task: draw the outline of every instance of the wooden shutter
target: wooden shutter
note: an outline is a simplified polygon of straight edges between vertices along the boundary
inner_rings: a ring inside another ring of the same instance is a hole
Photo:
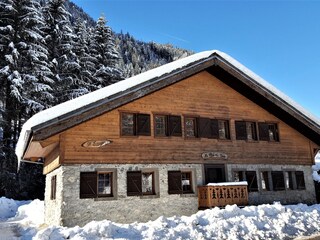
[[[133,196],[142,195],[142,185],[141,172],[139,171],[130,171],[132,172],[127,172],[127,195],[129,196]]]
[[[198,118],[198,136],[204,138],[210,138],[212,135],[210,125],[210,119],[208,118]]]
[[[218,120],[216,119],[211,119],[210,122],[210,138],[213,138],[218,139],[219,137],[219,129]]]
[[[80,175],[80,198],[93,198],[97,197],[97,173],[95,172],[81,172]]]
[[[246,123],[245,121],[235,121],[236,138],[238,140],[247,140],[247,136]]]
[[[168,171],[168,193],[171,194],[182,194],[182,184],[181,175],[181,171]]]
[[[249,192],[258,191],[258,185],[256,176],[256,172],[254,171],[247,171],[245,172],[246,178],[246,180],[248,184],[248,190]]]
[[[267,123],[258,123],[259,131],[259,140],[264,141],[269,141],[269,128]]]
[[[168,135],[171,136],[182,136],[181,118],[180,116],[174,116],[170,115],[168,119],[169,126],[169,130]]]
[[[56,199],[56,176],[57,175],[51,177],[51,190],[50,199],[52,200]]]
[[[137,135],[151,136],[150,123],[150,115],[148,114],[137,114]]]
[[[281,190],[285,190],[285,188],[284,175],[282,171],[272,171],[271,173],[273,186],[273,190],[276,191]]]
[[[296,181],[297,189],[302,190],[300,189],[305,189],[305,186],[304,175],[303,171],[296,171],[295,173]]]

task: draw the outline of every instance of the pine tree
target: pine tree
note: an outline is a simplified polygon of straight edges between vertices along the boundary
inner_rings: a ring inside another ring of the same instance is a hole
[[[76,55],[73,51],[75,37],[69,19],[70,14],[66,10],[64,4],[66,0],[49,0],[44,9],[44,13],[46,24],[45,32],[46,36],[45,38],[49,51],[49,59],[51,71],[54,73],[55,79],[55,84],[54,88],[56,103],[57,104],[76,97],[82,94],[82,89],[78,87],[79,82],[78,76],[81,68]]]
[[[112,32],[110,28],[106,24],[105,16],[101,16],[98,20],[96,26],[94,30],[92,43],[91,47],[92,51],[91,55],[96,57],[96,71],[94,75],[96,79],[96,85],[103,87],[114,83],[118,81],[123,79],[123,72],[119,69],[117,65],[119,61],[119,54],[116,49],[114,41],[114,37]]]

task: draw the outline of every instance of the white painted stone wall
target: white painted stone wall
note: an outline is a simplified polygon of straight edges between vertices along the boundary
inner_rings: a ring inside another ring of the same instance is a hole
[[[167,172],[171,170],[192,170],[194,174],[194,187],[196,191],[198,185],[202,185],[202,164],[99,164],[93,164],[89,165],[82,165],[62,166],[57,170],[47,175],[47,184],[50,184],[50,180],[52,175],[57,173],[57,183],[63,182],[62,188],[56,188],[63,193],[57,193],[57,200],[50,200],[50,185],[46,185],[46,207],[51,208],[46,211],[46,224],[59,224],[66,226],[83,225],[93,220],[101,220],[106,219],[122,223],[130,223],[136,221],[144,222],[156,219],[161,216],[190,215],[198,211],[198,202],[197,193],[184,195],[174,194],[168,194],[168,179]],[[80,172],[84,172],[95,171],[102,168],[109,168],[117,169],[117,197],[108,199],[104,198],[103,200],[97,199],[79,199],[80,181]],[[142,169],[158,169],[159,175],[159,194],[156,196],[127,196],[127,188],[126,190],[127,181],[126,177],[127,171],[136,171]],[[57,203],[50,203],[53,201]]]
[[[234,169],[245,169],[248,171],[256,171],[257,177],[258,182],[259,192],[249,192],[249,204],[254,205],[269,203],[273,203],[275,201],[281,202],[283,204],[290,204],[303,203],[312,204],[316,203],[316,198],[314,184],[312,176],[311,166],[293,165],[280,165],[258,164],[227,164],[227,177],[230,182],[233,178],[232,173]],[[261,178],[260,174],[259,174],[261,170],[280,171],[292,170],[297,171],[303,171],[304,175],[305,184],[306,190],[295,190],[273,191],[261,191]]]
[[[45,207],[45,222],[50,225],[57,225],[55,226],[61,225],[61,208],[63,201],[62,191],[63,187],[62,182],[63,177],[62,173],[62,169],[61,167],[46,175],[45,197],[44,201]],[[51,189],[51,177],[53,176],[56,175],[56,197],[55,201],[50,199]]]

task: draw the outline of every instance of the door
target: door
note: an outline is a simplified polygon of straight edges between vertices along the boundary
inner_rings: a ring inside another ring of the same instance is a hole
[[[211,183],[215,183],[224,182],[226,181],[225,176],[225,166],[223,165],[204,165],[205,175],[205,182],[206,184]]]

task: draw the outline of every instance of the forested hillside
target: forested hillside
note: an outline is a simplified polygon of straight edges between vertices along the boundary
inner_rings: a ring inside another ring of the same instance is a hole
[[[24,163],[20,166],[20,170],[17,174],[17,161],[14,150],[23,123],[34,114],[44,109],[103,87],[190,54],[191,52],[168,45],[138,41],[128,33],[115,33],[108,27],[106,18],[102,15],[96,22],[91,18],[80,8],[71,2],[63,0],[0,0],[0,195],[20,199],[43,198],[44,184],[44,178],[42,174],[42,166]]]

